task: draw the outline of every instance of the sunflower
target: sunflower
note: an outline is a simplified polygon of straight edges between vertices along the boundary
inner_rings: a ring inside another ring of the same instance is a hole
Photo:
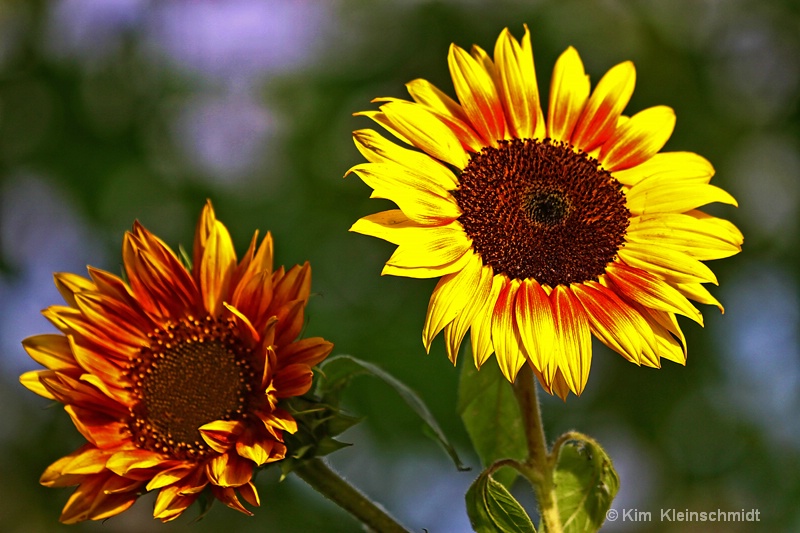
[[[87,444],[49,466],[40,479],[48,487],[78,486],[62,510],[62,523],[104,519],[128,509],[144,491],[158,490],[153,517],[166,521],[176,518],[207,489],[224,504],[250,515],[238,497],[257,507],[260,499],[252,480],[256,467],[285,458],[284,433],[298,430],[294,418],[279,406],[282,399],[304,394],[312,386],[312,368],[330,353],[332,344],[318,337],[298,340],[312,279],[309,265],[272,269],[273,242],[269,232],[257,247],[257,231],[242,261],[238,263],[229,232],[215,217],[210,201],[202,212],[194,237],[193,268],[188,269],[168,246],[137,222],[123,240],[123,259],[127,282],[112,274],[89,266],[89,279],[70,273],[57,273],[54,280],[67,305],[50,307],[42,312],[61,333],[32,336],[22,342],[30,356],[48,369],[23,373],[21,383],[39,395],[62,403]]]
[[[715,172],[709,161],[692,152],[660,152],[673,131],[676,116],[671,108],[659,105],[628,116],[622,115],[635,87],[635,68],[630,61],[613,66],[592,90],[578,53],[571,46],[556,61],[545,119],[536,80],[529,28],[519,43],[506,28],[496,42],[493,59],[477,45],[469,52],[452,44],[447,59],[457,101],[422,78],[406,84],[412,100],[378,97],[379,110],[362,112],[411,149],[400,146],[370,128],[354,132],[355,145],[369,162],[351,168],[373,191],[372,196],[393,201],[399,208],[362,217],[350,229],[398,245],[381,273],[418,278],[440,278],[430,300],[422,334],[425,350],[442,330],[448,357],[455,364],[461,342],[469,329],[475,366],[480,367],[494,352],[503,375],[511,382],[527,361],[545,389],[562,397],[583,392],[591,368],[591,334],[634,364],[658,368],[662,358],[685,365],[687,344],[675,316],[681,314],[703,325],[701,313],[689,300],[722,307],[702,284],[717,282],[713,272],[701,261],[731,256],[741,250],[742,235],[732,223],[699,211],[698,207],[715,202],[737,205],[732,195],[708,183]]]

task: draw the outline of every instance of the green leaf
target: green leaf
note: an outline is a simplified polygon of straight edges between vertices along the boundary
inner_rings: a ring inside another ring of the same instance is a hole
[[[485,470],[470,487],[465,496],[468,515],[473,529],[478,533],[536,533],[533,523],[523,508],[513,497],[504,486],[489,475]]]
[[[613,467],[611,460],[599,444],[591,439],[568,439],[560,446],[554,475],[559,513],[565,533],[581,533],[598,531],[605,519],[606,514],[619,488],[619,479]]]
[[[328,401],[338,401],[341,392],[351,379],[359,375],[370,375],[380,379],[392,387],[400,396],[423,421],[428,431],[443,447],[454,463],[458,470],[468,470],[461,461],[454,447],[449,441],[429,410],[422,400],[414,391],[381,368],[373,364],[360,360],[348,355],[339,355],[327,359],[320,367],[322,374],[318,384],[318,393]]]
[[[459,385],[457,410],[464,424],[483,467],[505,458],[524,460],[527,452],[524,426],[519,407],[511,385],[502,374],[496,364],[485,364],[479,372],[470,361],[463,363]],[[511,469],[504,469],[493,476],[506,487],[510,488],[519,473]]]

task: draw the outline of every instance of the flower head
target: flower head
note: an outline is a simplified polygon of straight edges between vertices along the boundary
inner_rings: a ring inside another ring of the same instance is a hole
[[[592,90],[578,53],[571,46],[559,57],[553,71],[546,119],[537,85],[528,27],[520,43],[505,29],[496,42],[493,58],[477,45],[469,53],[453,44],[447,57],[457,99],[453,99],[423,78],[406,84],[412,101],[379,97],[380,110],[362,112],[411,149],[400,146],[369,129],[354,132],[355,144],[368,161],[350,169],[374,190],[372,196],[392,200],[399,208],[366,216],[355,223],[350,230],[381,238],[398,246],[382,273],[419,278],[441,278],[431,298],[423,330],[425,348],[443,330],[448,357],[455,363],[462,340],[470,329],[474,362],[479,368],[494,352],[503,374],[512,382],[524,363],[530,364],[545,389],[562,397],[583,392],[591,368],[591,334],[635,364],[658,367],[662,358],[685,364],[686,342],[675,316],[680,313],[702,324],[702,315],[689,300],[721,306],[702,284],[717,281],[711,270],[701,261],[731,256],[741,250],[742,234],[729,222],[696,209],[713,201],[736,205],[733,196],[708,183],[715,172],[709,161],[692,152],[660,152],[674,130],[675,114],[669,107],[656,106],[629,116],[622,115],[634,89],[635,69],[629,61],[611,68]]]
[[[87,444],[46,468],[40,483],[50,487],[78,486],[63,509],[61,521],[100,520],[127,510],[144,491],[159,490],[153,515],[163,521],[175,519],[207,489],[228,506],[250,515],[238,498],[259,506],[259,496],[251,480],[256,467],[285,458],[284,433],[298,430],[294,418],[279,406],[282,399],[304,394],[312,386],[312,368],[330,353],[332,344],[320,338],[298,339],[310,290],[310,265],[272,271],[273,244],[270,233],[257,245],[257,232],[240,263],[237,259],[229,232],[215,217],[210,201],[202,212],[195,234],[192,269],[188,269],[168,246],[136,222],[123,241],[123,260],[127,280],[89,266],[89,279],[69,273],[56,273],[55,282],[67,305],[49,307],[43,313],[62,333],[31,336],[22,342],[30,356],[48,369],[28,372],[21,377],[22,384],[39,395],[62,402]]]

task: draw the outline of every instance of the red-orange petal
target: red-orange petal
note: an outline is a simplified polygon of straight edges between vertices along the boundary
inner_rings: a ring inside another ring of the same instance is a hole
[[[243,485],[251,480],[253,472],[253,463],[247,459],[242,458],[237,455],[230,453],[224,453],[214,457],[206,464],[206,473],[210,482],[215,485],[222,487],[235,487]]]
[[[613,133],[616,128],[617,121],[632,95],[635,84],[635,69],[632,63],[628,61],[619,64],[610,69],[599,82],[589,99],[576,125],[571,140],[573,145],[579,149],[588,152],[603,144]]]

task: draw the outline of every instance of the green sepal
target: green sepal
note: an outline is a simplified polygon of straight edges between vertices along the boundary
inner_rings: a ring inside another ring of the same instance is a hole
[[[192,257],[183,246],[184,245],[179,245],[179,257],[185,268],[190,272],[192,271]]]
[[[393,388],[406,403],[421,419],[425,425],[426,433],[440,443],[455,465],[458,470],[469,470],[461,461],[454,447],[449,441],[430,411],[420,397],[406,385],[384,370],[374,364],[346,355],[340,355],[329,358],[320,365],[321,375],[317,385],[317,394],[325,400],[338,405],[342,392],[352,379],[361,375],[368,375],[378,378]]]
[[[203,520],[210,511],[216,499],[210,494],[210,490],[207,488],[202,491],[196,500],[199,508],[199,514],[191,521],[196,522]]]
[[[536,533],[534,525],[522,506],[513,497],[503,484],[493,479],[488,470],[484,470],[470,487],[465,496],[467,511],[471,525],[476,533]]]
[[[286,400],[284,406],[292,415],[298,426],[298,430],[295,434],[285,433],[284,440],[287,447],[287,455],[279,464],[284,477],[293,470],[297,462],[323,456],[351,445],[333,438],[362,420],[362,419],[343,412],[337,406],[331,405],[323,401],[317,396],[309,394],[301,397],[296,397]]]
[[[611,460],[600,445],[592,439],[575,433],[571,433],[557,440],[557,460],[554,473],[555,493],[564,533],[580,533],[595,532],[600,529],[613,500],[619,489],[619,479]]]
[[[512,386],[502,374],[497,364],[485,364],[479,372],[470,360],[462,364],[458,393],[457,411],[463,422],[475,450],[479,457],[484,468],[501,459],[525,460],[527,452],[524,423]],[[509,489],[518,475],[514,469],[504,469],[492,475],[495,479]]]

